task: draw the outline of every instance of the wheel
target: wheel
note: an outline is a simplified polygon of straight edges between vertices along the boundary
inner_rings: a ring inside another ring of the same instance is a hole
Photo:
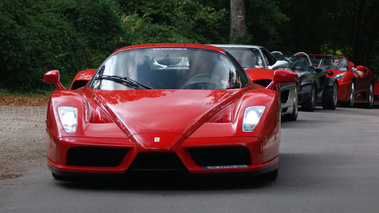
[[[373,106],[374,100],[374,96],[373,92],[374,92],[373,84],[371,84],[369,89],[368,100],[367,108],[371,109]]]
[[[355,99],[355,84],[353,81],[351,87],[349,98],[350,99],[346,102],[341,104],[343,105],[341,106],[352,107],[353,107]]]
[[[184,84],[181,88],[182,89],[224,89],[224,87],[221,81],[215,77],[211,75],[207,74],[198,74],[191,78],[187,81]]]
[[[332,87],[328,87],[330,86],[324,88],[322,99],[322,103],[323,109],[336,109],[337,104],[338,88],[337,82],[334,82],[333,86]]]
[[[298,116],[298,101],[297,92],[297,88],[295,88],[295,96],[293,106],[293,110],[291,114],[285,115],[285,119],[289,121],[296,121]]]
[[[302,87],[302,90],[306,92],[306,94],[304,98],[304,101],[302,105],[302,109],[308,111],[314,111],[316,103],[316,87],[313,85],[306,85]]]

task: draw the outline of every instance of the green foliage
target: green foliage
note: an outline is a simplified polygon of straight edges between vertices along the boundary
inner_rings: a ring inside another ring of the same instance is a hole
[[[67,84],[79,70],[96,67],[112,51],[116,49],[118,41],[115,36],[121,29],[120,21],[110,2],[105,0],[64,1],[52,0],[41,1],[25,0],[16,1],[4,0],[0,4],[0,37],[1,41],[0,50],[0,87],[12,91],[21,92],[36,91],[40,89],[52,88],[41,80],[45,72],[52,69],[60,69],[63,83]]]
[[[246,23],[248,31],[247,35],[250,35],[250,38],[249,42],[254,44],[261,45],[265,45],[265,47],[269,48],[274,50],[278,43],[283,42],[283,37],[280,35],[279,30],[282,24],[289,21],[289,18],[283,13],[281,11],[276,0],[255,0],[253,1],[245,1],[246,15]]]
[[[163,1],[158,4],[154,1],[148,0],[133,1],[125,0],[117,0],[121,12],[125,14],[123,18],[128,36],[134,37],[133,43],[160,42],[181,42],[208,43],[212,41],[222,42],[223,43],[228,41],[227,37],[221,36],[219,32],[223,30],[229,33],[228,28],[224,24],[229,17],[226,9],[221,9],[217,11],[211,7],[202,5],[197,0],[179,0]]]
[[[62,82],[67,88],[76,73],[82,69],[95,68],[112,52],[120,47],[133,44],[178,42],[179,43],[228,43],[230,32],[230,0],[171,0],[158,2],[150,0],[1,0],[0,5],[0,90],[23,93],[47,91],[52,90],[53,86],[42,82],[42,76],[47,70],[57,69],[61,71]],[[280,0],[245,0],[246,15],[245,19],[247,30],[245,40],[247,44],[256,44],[264,46],[271,50],[280,50],[285,53],[304,51],[310,53],[323,53],[340,54],[346,56],[355,63],[367,66],[373,70],[379,70],[379,29],[374,21],[379,19],[379,0],[337,0],[333,1],[323,0],[294,0],[290,1]]]

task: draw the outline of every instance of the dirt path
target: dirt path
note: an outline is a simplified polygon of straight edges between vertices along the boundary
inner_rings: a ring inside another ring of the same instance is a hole
[[[46,106],[20,106],[4,105],[0,104],[0,180],[14,178],[22,176],[24,172],[29,171],[38,167],[46,167],[45,152],[45,128]]]

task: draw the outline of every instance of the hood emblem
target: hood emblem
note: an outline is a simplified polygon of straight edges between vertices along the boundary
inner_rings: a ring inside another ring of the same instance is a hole
[[[154,142],[160,142],[160,137],[155,137],[154,140]]]

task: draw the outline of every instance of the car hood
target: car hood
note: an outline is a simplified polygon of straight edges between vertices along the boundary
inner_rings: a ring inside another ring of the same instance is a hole
[[[243,91],[239,89],[234,89],[230,90],[140,90],[118,91],[98,91],[94,93],[93,100],[109,114],[116,123],[129,137],[138,134],[150,134],[154,133],[165,134],[179,134],[187,137],[206,121],[221,109],[241,96]]]

